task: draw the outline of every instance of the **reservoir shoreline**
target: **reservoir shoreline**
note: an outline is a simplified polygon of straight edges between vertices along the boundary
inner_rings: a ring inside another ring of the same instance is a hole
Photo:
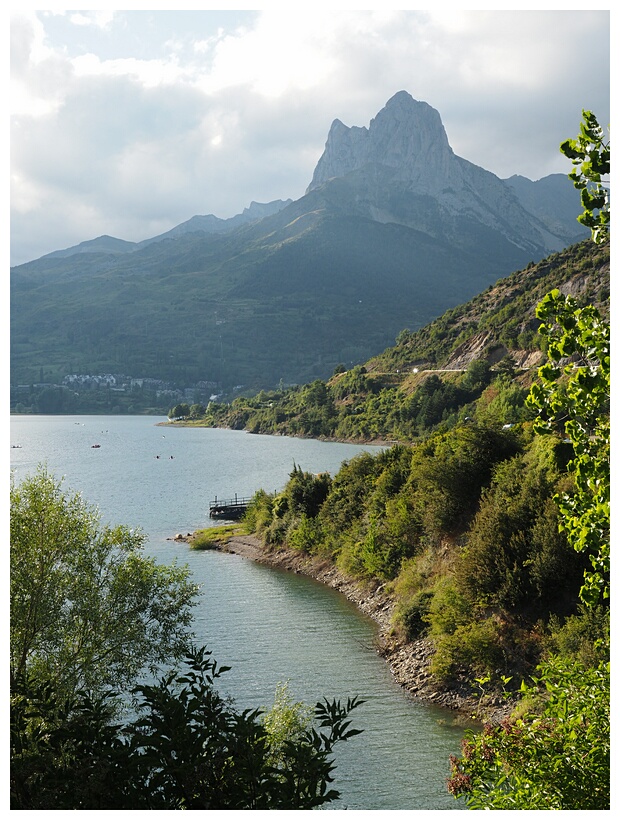
[[[169,536],[219,528],[210,518],[209,499],[251,496],[259,486],[276,493],[286,484],[294,464],[313,474],[325,472],[335,475],[344,462],[372,448],[285,437],[267,437],[229,430],[158,427],[152,416],[11,416],[11,444],[22,445],[10,450],[14,480],[18,484],[44,463],[71,497],[77,492],[98,511],[103,525],[132,527],[146,535],[145,553],[160,565],[185,565],[202,590],[194,610],[193,628],[197,645],[207,646],[218,662],[231,668],[219,686],[241,709],[270,708],[279,682],[289,682],[293,697],[311,705],[321,696],[344,699],[356,693],[366,701],[355,723],[364,729],[363,742],[346,743],[339,751],[336,777],[342,789],[342,807],[361,810],[408,809],[458,810],[463,808],[445,788],[450,755],[458,753],[464,726],[452,720],[446,709],[427,707],[398,686],[376,648],[377,626],[336,590],[293,572],[286,572],[226,552],[203,553]]]
[[[375,650],[386,662],[396,682],[413,697],[424,703],[443,708],[450,712],[454,722],[465,724],[499,723],[509,716],[514,706],[495,693],[482,698],[474,693],[471,682],[465,679],[451,682],[450,686],[442,686],[430,676],[429,667],[433,652],[432,643],[424,638],[408,642],[398,639],[393,633],[392,624],[395,602],[385,591],[385,585],[360,581],[348,577],[329,561],[285,548],[266,548],[256,535],[233,535],[218,543],[217,549],[275,568],[305,575],[340,592],[362,612],[374,620],[378,627]],[[174,540],[192,542],[192,534],[186,537],[177,535]]]

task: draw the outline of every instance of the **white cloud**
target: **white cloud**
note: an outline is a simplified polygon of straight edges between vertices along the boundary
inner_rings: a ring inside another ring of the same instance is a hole
[[[13,16],[11,20],[11,67],[10,90],[11,114],[15,117],[29,116],[38,117],[45,116],[57,110],[63,98],[63,89],[67,74],[70,68],[64,59],[46,43],[45,30],[39,18],[33,13]]]
[[[116,13],[111,10],[78,12],[68,12],[71,23],[77,26],[93,26],[102,29],[109,29],[113,22]]]
[[[129,80],[135,80],[145,87],[149,88],[161,85],[171,85],[182,80],[185,74],[174,59],[168,60],[141,60],[132,58],[101,60],[91,52],[72,59],[72,65],[76,75],[81,78],[103,76],[125,77]]]

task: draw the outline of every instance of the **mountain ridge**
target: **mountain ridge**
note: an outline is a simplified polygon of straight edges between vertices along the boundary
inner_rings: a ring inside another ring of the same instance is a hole
[[[513,214],[514,202],[510,202],[510,191],[515,196],[519,206],[542,223],[547,236],[547,251],[557,250],[582,232],[574,222],[579,211],[574,191],[564,175],[553,174],[535,181],[516,175],[504,180],[456,155],[450,147],[439,113],[427,103],[415,100],[407,91],[398,91],[368,125],[348,127],[336,118],[330,129],[324,151],[318,161],[305,195],[336,178],[341,178],[367,167],[377,166],[374,176],[394,182],[407,182],[406,190],[415,188],[417,195],[430,194],[443,184],[443,203],[451,214],[480,206],[480,188],[489,187],[502,192],[507,222]],[[291,199],[261,203],[253,202],[240,213],[225,220],[212,214],[196,215],[163,233],[137,242],[132,242],[107,236],[85,241],[70,248],[54,251],[41,258],[65,256],[75,253],[133,251],[154,243],[192,232],[221,233],[277,213],[293,203]],[[461,188],[476,192],[471,201],[457,208],[459,200],[451,183],[456,183]],[[548,210],[556,203],[560,190],[563,194],[561,219],[549,220]],[[383,215],[376,210],[374,218],[380,221],[399,220],[394,214]],[[563,244],[557,245],[558,237],[554,231],[560,235]],[[372,172],[366,183],[367,188],[372,177]],[[574,229],[567,232],[567,224]],[[539,224],[534,232],[542,230]]]

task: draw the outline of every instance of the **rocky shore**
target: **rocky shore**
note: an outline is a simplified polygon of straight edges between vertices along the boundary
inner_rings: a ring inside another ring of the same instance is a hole
[[[219,550],[242,556],[257,562],[309,576],[341,592],[378,624],[377,651],[387,662],[396,682],[417,699],[449,710],[454,720],[465,724],[487,722],[498,723],[510,714],[512,706],[496,695],[487,695],[482,700],[474,694],[470,682],[465,680],[454,682],[448,687],[440,686],[429,674],[429,665],[433,651],[431,643],[423,639],[405,643],[395,637],[391,628],[394,602],[386,593],[384,585],[361,583],[345,576],[331,562],[319,559],[288,549],[266,549],[258,538],[252,535],[236,535],[228,538],[219,544]]]

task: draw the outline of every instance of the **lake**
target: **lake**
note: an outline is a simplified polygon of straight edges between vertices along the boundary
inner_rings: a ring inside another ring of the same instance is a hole
[[[271,707],[277,683],[286,681],[294,698],[313,704],[324,697],[345,699],[357,695],[367,702],[353,713],[354,725],[365,732],[336,748],[336,786],[343,796],[333,809],[453,810],[465,807],[446,792],[445,782],[449,772],[448,756],[459,751],[462,729],[453,725],[448,712],[416,702],[395,683],[386,665],[373,648],[377,626],[339,593],[305,577],[260,565],[239,556],[222,553],[192,551],[184,544],[170,540],[174,534],[212,525],[208,512],[211,499],[249,496],[261,488],[271,492],[282,489],[295,464],[308,472],[337,472],[341,464],[363,450],[377,452],[376,447],[247,434],[243,431],[157,426],[164,418],[134,416],[12,416],[10,425],[11,467],[17,482],[44,464],[69,490],[80,491],[85,499],[99,508],[103,522],[139,527],[148,535],[147,551],[162,562],[188,563],[202,591],[195,613],[196,643],[207,645],[219,663],[233,668],[221,678],[220,688],[233,697],[238,707]]]

